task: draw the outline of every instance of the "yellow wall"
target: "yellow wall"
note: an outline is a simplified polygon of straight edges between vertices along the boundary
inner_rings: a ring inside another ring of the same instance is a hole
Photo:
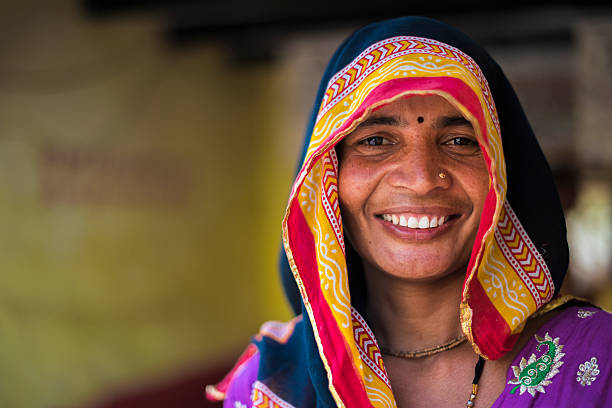
[[[2,5],[0,31],[4,39],[1,45],[0,112],[0,275],[0,407],[76,406],[132,384],[153,380],[219,360],[242,349],[264,319],[289,319],[290,314],[280,289],[276,269],[281,220],[304,124],[296,124],[294,134],[279,136],[276,119],[283,82],[282,69],[274,65],[251,67],[228,64],[223,48],[201,47],[176,53],[164,47],[148,20],[87,22],[71,2],[40,3],[38,13],[28,13],[28,5]],[[271,147],[280,137],[292,139],[281,148]]]

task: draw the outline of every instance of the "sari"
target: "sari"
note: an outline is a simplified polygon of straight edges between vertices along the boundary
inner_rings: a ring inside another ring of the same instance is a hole
[[[564,217],[551,172],[512,87],[489,54],[464,34],[431,18],[405,17],[369,25],[352,34],[333,55],[321,82],[307,134],[302,163],[292,188],[282,226],[286,263],[281,267],[286,291],[297,316],[289,323],[267,322],[223,382],[206,388],[210,399],[225,400],[225,407],[397,407],[376,337],[368,325],[364,311],[367,293],[358,255],[345,238],[338,196],[338,158],[334,147],[375,109],[399,99],[416,95],[442,96],[472,124],[489,173],[489,186],[465,276],[459,308],[461,328],[476,354],[486,359],[497,360],[512,350],[528,319],[559,308],[559,314],[545,323],[522,349],[509,367],[506,388],[492,406],[603,406],[612,401],[609,388],[611,368],[610,355],[612,317],[602,310],[558,295],[569,262]]]

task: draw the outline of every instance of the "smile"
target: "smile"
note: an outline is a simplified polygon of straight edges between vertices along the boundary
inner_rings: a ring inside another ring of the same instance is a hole
[[[393,224],[396,225],[413,229],[426,229],[439,227],[445,223],[450,218],[447,216],[441,216],[418,214],[420,215],[400,214],[383,214],[379,216],[384,220]]]

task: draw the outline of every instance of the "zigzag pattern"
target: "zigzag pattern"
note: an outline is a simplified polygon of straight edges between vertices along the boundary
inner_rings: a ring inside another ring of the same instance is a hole
[[[279,397],[265,385],[259,381],[257,381],[253,384],[252,395],[252,408],[295,408],[294,406],[283,400]]]
[[[338,242],[344,254],[345,248],[340,218],[340,210],[338,197],[337,176],[337,158],[335,154],[335,150],[331,149],[322,158],[321,177],[322,203],[335,234]]]
[[[418,37],[402,36],[387,39],[372,45],[364,51],[346,67],[331,78],[328,84],[322,103],[318,117],[319,118],[341,99],[345,96],[369,74],[379,66],[391,59],[404,55],[415,53],[427,54],[455,61],[461,64],[471,72],[477,80],[496,126],[499,132],[499,126],[491,93],[487,82],[479,67],[471,57],[456,48],[434,40]]]
[[[505,257],[530,291],[535,301],[538,308],[544,303],[550,300],[554,292],[554,284],[547,266],[543,259],[530,239],[513,211],[507,201],[505,201],[499,219],[495,233],[496,240]]]
[[[352,308],[352,321],[354,338],[362,360],[384,383],[390,387],[390,384],[386,372],[382,356],[373,334],[363,318],[356,310],[355,308]]]

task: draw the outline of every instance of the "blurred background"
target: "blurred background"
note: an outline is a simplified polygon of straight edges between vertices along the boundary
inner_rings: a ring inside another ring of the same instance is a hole
[[[603,2],[476,1],[396,2],[381,0],[364,5],[338,0],[299,2],[227,0],[223,1],[151,0],[5,0],[0,2],[0,246],[0,407],[9,408],[207,407],[203,385],[219,380],[264,320],[285,320],[291,317],[276,271],[280,239],[280,223],[318,83],[330,55],[346,35],[363,24],[383,18],[411,14],[429,15],[459,27],[487,47],[512,81],[554,171],[566,210],[572,257],[565,290],[612,309],[612,112],[612,9]]]

